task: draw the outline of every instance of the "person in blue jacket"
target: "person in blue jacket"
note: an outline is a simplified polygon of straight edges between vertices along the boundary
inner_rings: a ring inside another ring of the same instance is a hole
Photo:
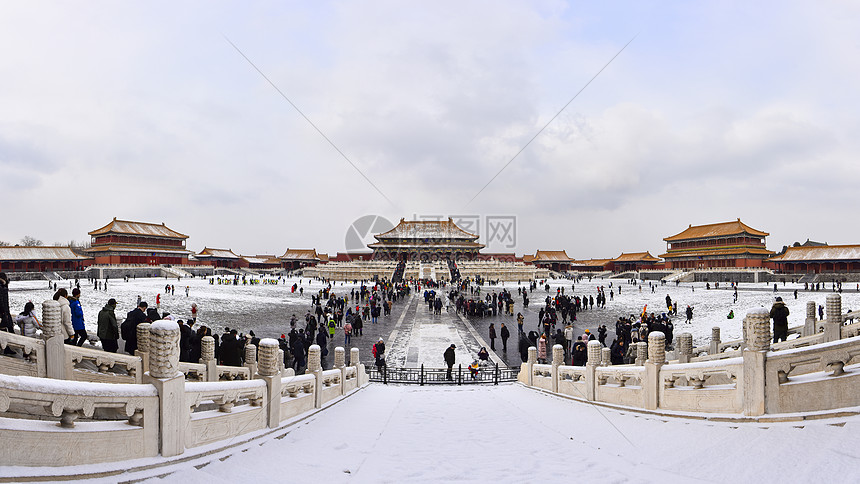
[[[72,322],[72,325],[75,332],[73,339],[73,343],[77,346],[82,346],[87,339],[87,333],[85,329],[83,310],[79,299],[80,299],[81,290],[77,287],[72,290],[72,296],[70,299],[69,297]]]

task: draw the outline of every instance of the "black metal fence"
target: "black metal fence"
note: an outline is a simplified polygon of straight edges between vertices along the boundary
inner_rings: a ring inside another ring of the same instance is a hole
[[[490,366],[479,367],[476,371],[462,365],[455,366],[450,371],[446,368],[425,368],[423,364],[417,368],[396,368],[386,367],[378,368],[374,366],[368,368],[369,377],[370,381],[388,384],[388,383],[428,385],[435,384],[454,384],[458,385],[471,384],[492,384],[496,385],[502,382],[516,382],[520,367],[501,367],[497,364]]]

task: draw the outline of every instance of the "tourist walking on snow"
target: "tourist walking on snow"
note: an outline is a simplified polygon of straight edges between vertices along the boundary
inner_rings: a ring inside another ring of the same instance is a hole
[[[82,346],[87,339],[87,331],[84,325],[84,310],[81,306],[81,290],[77,288],[72,289],[72,296],[69,300],[69,308],[72,312],[72,327],[75,331],[74,344],[77,346]]]
[[[115,314],[115,310],[117,302],[115,299],[111,298],[99,313],[97,320],[97,335],[102,344],[102,349],[108,352],[116,353],[118,349],[119,330]]]
[[[788,323],[787,319],[789,315],[789,310],[783,301],[781,297],[777,297],[770,311],[770,316],[773,320],[773,343],[787,340],[788,330]]]
[[[456,359],[455,354],[455,345],[451,344],[445,351],[443,355],[447,368],[446,376],[447,380],[452,381],[452,369]]]
[[[73,344],[73,339],[75,332],[73,327],[69,300],[67,299],[68,293],[65,288],[61,288],[54,294],[53,299],[59,303],[61,307],[61,326],[63,330],[65,344]]]

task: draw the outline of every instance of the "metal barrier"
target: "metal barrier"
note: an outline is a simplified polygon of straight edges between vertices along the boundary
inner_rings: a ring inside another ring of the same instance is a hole
[[[427,385],[436,384],[454,384],[458,385],[479,384],[492,384],[496,385],[502,382],[516,382],[520,367],[508,367],[500,368],[498,364],[490,366],[481,366],[474,372],[470,371],[469,367],[463,368],[462,364],[452,368],[449,377],[447,368],[425,368],[423,364],[419,367],[415,368],[368,367],[369,381],[386,384],[390,383]]]

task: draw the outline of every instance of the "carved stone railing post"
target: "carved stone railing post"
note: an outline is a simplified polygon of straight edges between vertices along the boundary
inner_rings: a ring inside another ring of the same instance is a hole
[[[820,322],[819,326],[823,329],[824,337],[824,342],[829,342],[841,339],[841,328],[843,321],[843,317],[841,309],[841,296],[838,294],[830,294],[826,296],[825,311],[825,321]]]
[[[602,358],[602,349],[604,349],[601,343],[596,340],[592,340],[587,343],[586,379],[585,377],[586,389],[586,400],[593,401],[595,400],[596,378],[596,368],[601,364]]]
[[[809,336],[814,335],[817,331],[817,324],[816,305],[815,301],[808,301],[806,307],[806,316],[802,336]]]
[[[633,344],[635,344],[636,360],[635,365],[639,366],[643,366],[647,360],[648,356],[648,346],[646,342],[641,341]]]
[[[712,327],[712,331],[711,338],[710,342],[709,355],[714,355],[720,352],[719,348],[721,343],[721,332],[720,327],[714,326],[716,327]]]
[[[149,338],[148,344],[149,362],[149,371],[144,374],[143,382],[153,384],[158,391],[160,412],[159,419],[161,454],[166,458],[184,453],[184,433],[188,418],[189,409],[185,401],[185,378],[183,373],[178,370],[180,331],[178,324],[173,321],[158,321],[147,326]]]
[[[558,370],[559,366],[564,365],[564,349],[562,345],[557,344],[552,347],[552,363],[551,374],[552,380],[551,391],[557,393],[558,391],[558,386],[559,372]]]
[[[284,373],[285,369],[285,354],[284,350],[279,348],[278,353],[278,365],[279,371],[280,373]]]
[[[150,333],[151,323],[141,323],[136,326],[137,348],[135,351],[135,355],[141,358],[142,370],[145,373],[150,370],[149,354],[150,342]]]
[[[692,334],[686,332],[678,335],[678,359],[679,363],[689,363],[691,356],[692,358],[693,345],[693,341]]]
[[[655,331],[648,334],[648,358],[645,364],[645,378],[643,384],[643,389],[645,392],[645,405],[646,409],[654,410],[659,407],[660,377],[660,370],[666,361],[665,344],[665,334],[659,331]]]
[[[256,372],[255,378],[266,381],[267,391],[266,404],[267,421],[268,428],[277,428],[280,424],[281,392],[281,379],[280,370],[278,362],[278,353],[280,349],[278,341],[271,338],[265,338],[259,341],[259,360],[255,362]]]
[[[217,362],[215,358],[215,344],[213,336],[205,336],[201,338],[201,356],[199,363],[206,365],[206,376],[205,381],[214,382],[219,380],[217,370]]]
[[[322,382],[321,349],[319,345],[314,344],[309,347],[308,354],[308,361],[307,368],[305,373],[315,375],[315,389],[314,393],[315,401],[315,408],[321,408],[322,402]]]
[[[343,368],[345,365],[345,351],[343,347],[336,347],[335,349],[334,368]]]
[[[350,353],[350,366],[355,367],[356,377],[356,384],[357,388],[360,387],[368,381],[368,377],[364,369],[364,365],[360,361],[360,350],[357,348],[351,348]]]
[[[769,310],[762,308],[748,313],[743,322],[746,347],[743,352],[743,386],[744,414],[748,416],[759,416],[764,414],[766,409],[765,395],[766,371],[765,373],[766,356],[771,344],[771,328]]]
[[[537,364],[537,348],[533,346],[528,347],[527,360],[525,366],[528,373],[527,384],[529,386],[534,386],[534,365]]]
[[[248,368],[251,376],[257,373],[257,348],[254,344],[246,343],[244,350],[244,354],[245,360],[244,367]]]
[[[42,313],[43,335],[46,339],[45,350],[46,377],[57,379],[66,379],[67,375],[65,360],[66,360],[65,353],[64,336],[61,325],[61,308],[60,303],[52,299],[42,302]]]
[[[346,379],[345,360],[345,351],[343,347],[336,347],[335,349],[334,368],[340,370],[341,374],[340,378],[341,384],[341,395],[345,394],[346,390],[346,386],[345,383]]]
[[[601,347],[601,361],[600,366],[610,366],[611,364],[611,352],[610,348],[603,347],[602,349]]]

